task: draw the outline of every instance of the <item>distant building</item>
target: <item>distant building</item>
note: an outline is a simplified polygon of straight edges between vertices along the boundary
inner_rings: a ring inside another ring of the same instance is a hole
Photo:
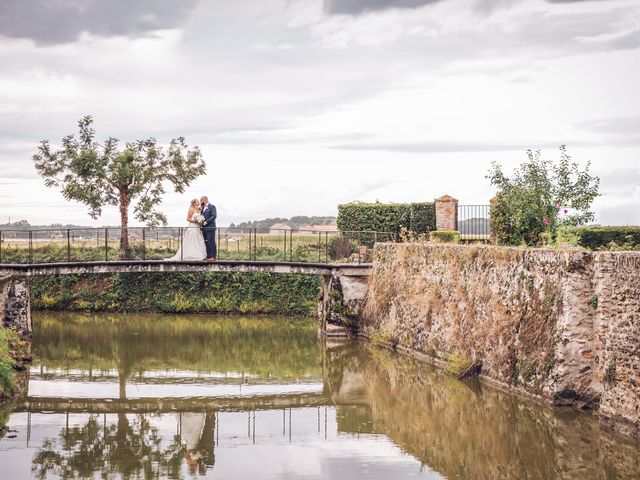
[[[324,232],[335,232],[337,229],[335,225],[313,225],[309,226],[302,226],[298,229],[307,232],[315,233]]]
[[[277,223],[273,225],[269,228],[269,233],[273,235],[281,234],[285,233],[282,231],[291,231],[292,227],[289,225],[285,223]]]

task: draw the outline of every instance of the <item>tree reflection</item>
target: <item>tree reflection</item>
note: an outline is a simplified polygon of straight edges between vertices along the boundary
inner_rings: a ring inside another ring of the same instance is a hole
[[[32,460],[32,472],[35,478],[44,479],[52,475],[61,478],[82,478],[93,477],[97,471],[103,479],[120,478],[128,479],[168,477],[181,478],[180,468],[187,449],[181,443],[178,435],[174,436],[173,442],[164,449],[162,445],[162,439],[157,430],[145,415],[137,415],[130,420],[124,413],[120,413],[116,423],[108,425],[99,421],[100,417],[92,414],[84,426],[64,428],[56,439],[46,439]]]

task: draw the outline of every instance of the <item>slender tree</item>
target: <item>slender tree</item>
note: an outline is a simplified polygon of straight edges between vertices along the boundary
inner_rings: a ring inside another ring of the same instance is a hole
[[[129,248],[128,238],[129,210],[132,205],[135,218],[148,226],[167,225],[166,216],[158,210],[166,187],[171,185],[176,193],[182,193],[191,182],[206,172],[206,166],[198,147],[188,148],[183,136],[173,139],[165,150],[153,138],[128,143],[121,149],[116,138],[110,137],[102,145],[95,141],[95,131],[92,127],[93,121],[92,116],[85,116],[78,123],[80,136],[69,135],[63,138],[61,148],[54,151],[48,140],[42,140],[33,158],[37,171],[44,179],[46,187],[58,187],[66,199],[80,202],[88,206],[90,216],[95,219],[101,215],[103,206],[110,205],[119,207],[121,224],[120,253],[124,254]]]

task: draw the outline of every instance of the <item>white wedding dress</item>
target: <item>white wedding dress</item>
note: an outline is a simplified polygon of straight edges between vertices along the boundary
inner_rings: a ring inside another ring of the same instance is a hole
[[[182,246],[173,257],[169,258],[168,261],[195,260],[203,260],[207,257],[205,242],[200,227],[197,225],[192,223],[188,223],[187,227],[183,228],[182,239]]]

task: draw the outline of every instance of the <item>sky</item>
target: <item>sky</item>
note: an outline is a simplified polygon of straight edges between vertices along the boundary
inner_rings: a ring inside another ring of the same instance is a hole
[[[36,172],[31,158],[40,139],[48,139],[57,146],[63,136],[77,132],[76,122],[84,115],[93,115],[98,138],[116,137],[123,142],[152,137],[165,144],[178,135],[202,149],[209,171],[182,194],[168,193],[161,207],[172,225],[183,225],[190,199],[206,193],[219,209],[219,225],[259,218],[335,214],[339,203],[354,201],[428,201],[447,193],[465,204],[486,204],[495,193],[485,176],[493,160],[510,170],[526,159],[526,149],[540,149],[544,158],[559,159],[558,145],[565,143],[572,158],[582,164],[592,161],[592,171],[601,177],[601,195],[594,204],[599,224],[640,224],[640,0],[109,0],[0,0],[0,223],[27,218],[31,223],[118,224],[117,208],[106,208],[100,220],[91,220],[84,205],[67,202],[57,190],[46,188]]]

